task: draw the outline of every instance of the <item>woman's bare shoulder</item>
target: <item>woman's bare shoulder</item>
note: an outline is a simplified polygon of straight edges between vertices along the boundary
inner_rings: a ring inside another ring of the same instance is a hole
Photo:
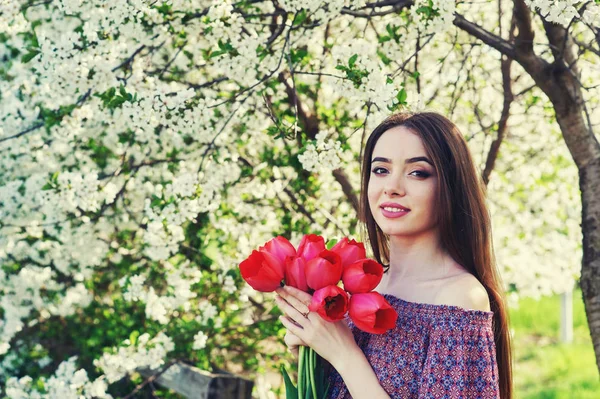
[[[457,276],[452,278],[448,283],[443,285],[439,290],[435,299],[435,304],[458,306],[466,309],[486,311],[490,311],[490,307],[489,298],[487,292],[481,283],[471,273],[465,272]]]

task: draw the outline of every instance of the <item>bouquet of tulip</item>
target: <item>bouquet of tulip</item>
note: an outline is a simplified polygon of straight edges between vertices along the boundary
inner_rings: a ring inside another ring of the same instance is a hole
[[[285,237],[278,236],[252,252],[239,266],[243,279],[256,290],[262,292],[272,292],[282,285],[289,285],[313,295],[309,310],[317,313],[324,319],[331,322],[343,320],[347,313],[356,327],[366,332],[377,334],[381,334],[394,327],[398,316],[396,312],[380,293],[372,291],[380,282],[383,274],[383,266],[372,259],[366,258],[366,252],[363,244],[345,237],[328,250],[324,238],[313,233],[302,237],[297,250]],[[312,349],[300,346],[299,351],[298,386],[294,386],[286,371],[282,369],[286,387],[286,398],[303,399],[309,398],[320,399],[325,397],[328,389],[325,385],[326,378],[321,364],[322,360]]]

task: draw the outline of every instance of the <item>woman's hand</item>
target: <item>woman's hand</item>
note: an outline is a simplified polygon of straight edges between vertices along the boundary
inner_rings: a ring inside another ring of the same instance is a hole
[[[286,330],[286,335],[285,333],[284,341],[286,345],[292,354],[297,358],[299,357],[299,351],[298,347],[301,345],[304,346],[308,346],[307,344],[298,337],[292,333],[288,330]]]
[[[354,352],[353,348],[358,349],[351,331],[345,321],[331,322],[324,320],[316,312],[310,312],[308,308],[312,299],[311,295],[290,286],[276,289],[277,295],[276,302],[285,315],[279,318],[287,329],[285,343],[296,356],[298,345],[303,345],[311,347],[322,357],[334,366],[343,361],[342,356],[346,356]]]

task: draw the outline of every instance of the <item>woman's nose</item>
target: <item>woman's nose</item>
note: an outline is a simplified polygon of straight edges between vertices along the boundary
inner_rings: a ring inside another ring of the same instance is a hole
[[[404,181],[402,177],[392,177],[388,179],[384,188],[384,193],[389,196],[397,195],[402,196],[406,195],[406,191]]]

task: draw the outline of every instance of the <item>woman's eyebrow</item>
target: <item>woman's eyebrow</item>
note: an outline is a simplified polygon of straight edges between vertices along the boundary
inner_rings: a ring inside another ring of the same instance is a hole
[[[422,156],[419,157],[415,157],[405,160],[405,164],[414,163],[421,161],[422,161],[429,163],[432,167],[433,165],[432,161],[426,157]],[[382,157],[376,157],[371,161],[372,163],[377,162],[392,163],[392,160],[388,158]]]

